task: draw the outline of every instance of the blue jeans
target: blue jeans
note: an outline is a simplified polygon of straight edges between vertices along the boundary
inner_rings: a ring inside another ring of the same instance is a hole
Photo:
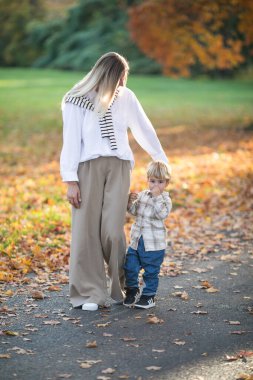
[[[139,287],[138,279],[139,271],[142,269],[144,269],[143,279],[145,284],[142,294],[151,296],[155,295],[157,290],[159,281],[158,276],[160,271],[160,267],[163,261],[165,253],[165,250],[149,251],[145,251],[144,241],[142,235],[139,240],[137,250],[135,250],[129,247],[126,255],[126,259],[124,267],[125,271],[126,283],[126,287],[135,288]]]

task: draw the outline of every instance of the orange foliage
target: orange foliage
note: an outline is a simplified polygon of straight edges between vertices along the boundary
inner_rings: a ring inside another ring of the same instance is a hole
[[[186,1],[170,0],[148,0],[129,9],[130,19],[129,26],[133,38],[144,53],[158,61],[162,66],[165,75],[174,75],[189,76],[191,65],[199,63],[208,70],[221,69],[233,69],[245,61],[242,51],[243,47],[252,45],[253,41],[253,3],[249,0],[217,0],[210,2],[203,0],[190,0]]]

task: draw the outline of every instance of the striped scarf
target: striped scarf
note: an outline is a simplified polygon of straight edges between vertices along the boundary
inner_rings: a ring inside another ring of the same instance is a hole
[[[110,106],[106,112],[104,116],[99,118],[99,124],[102,138],[109,138],[110,142],[110,146],[112,150],[116,150],[117,149],[117,145],[115,137],[112,119],[112,115],[111,108],[118,95],[119,91],[118,89],[115,94],[114,98]],[[77,97],[70,95],[66,97],[65,102],[68,102],[79,106],[86,109],[94,111],[95,108],[93,104],[87,97],[83,96]]]

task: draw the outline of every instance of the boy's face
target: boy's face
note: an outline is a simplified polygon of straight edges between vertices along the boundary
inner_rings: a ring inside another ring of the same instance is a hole
[[[161,194],[163,192],[166,187],[168,183],[168,181],[164,179],[158,179],[153,177],[149,177],[148,180],[149,189],[152,193],[155,190]]]

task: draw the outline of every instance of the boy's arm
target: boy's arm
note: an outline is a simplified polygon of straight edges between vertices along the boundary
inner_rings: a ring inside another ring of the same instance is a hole
[[[162,194],[151,198],[153,199],[154,211],[156,218],[163,220],[164,219],[168,216],[172,208],[172,202],[168,192],[163,192]]]

